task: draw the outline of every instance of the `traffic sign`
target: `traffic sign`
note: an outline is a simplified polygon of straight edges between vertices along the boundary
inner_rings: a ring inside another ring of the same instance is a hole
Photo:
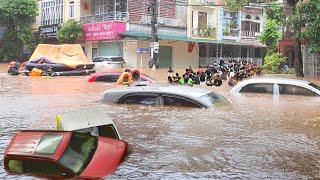
[[[147,48],[137,48],[136,51],[138,53],[148,53],[149,51],[149,49]]]

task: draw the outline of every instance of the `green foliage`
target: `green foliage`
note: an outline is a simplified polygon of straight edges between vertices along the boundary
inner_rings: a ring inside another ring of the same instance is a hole
[[[264,63],[263,68],[267,70],[269,72],[279,73],[281,72],[281,68],[286,61],[286,60],[281,54],[277,53],[270,53],[269,55],[268,53],[264,60]]]
[[[295,33],[298,38],[306,40],[311,44],[309,44],[311,52],[312,53],[320,53],[320,35],[319,37],[320,31],[320,1],[318,0],[310,0],[306,2],[304,2],[294,7],[294,11],[293,14],[291,18],[291,23],[292,23],[295,30]],[[302,32],[300,34],[299,30],[301,28]]]
[[[83,30],[81,24],[73,20],[70,20],[62,26],[59,30],[58,32],[57,39],[62,43],[70,43],[72,44],[77,43],[78,39],[79,41],[82,36],[83,38]]]
[[[0,0],[0,25],[4,27],[3,48],[3,54],[4,60],[9,60],[16,59],[21,57],[23,43],[30,47],[34,46],[34,36],[31,30],[31,25],[38,13],[37,0]]]
[[[200,36],[202,37],[211,38],[215,38],[215,28],[208,26],[210,27],[205,27],[200,29]]]
[[[266,8],[267,19],[274,20],[278,23],[277,24],[281,25],[283,23],[284,19],[283,13],[283,9],[278,2],[274,2],[276,3],[269,3],[269,7]]]
[[[224,0],[225,3],[229,10],[233,12],[237,12],[243,8],[241,7],[248,5],[250,2],[250,0]]]
[[[260,41],[265,44],[269,47],[269,52],[275,52],[276,50],[277,44],[281,37],[281,34],[279,30],[279,27],[276,20],[267,20],[265,26],[264,30],[260,35]]]

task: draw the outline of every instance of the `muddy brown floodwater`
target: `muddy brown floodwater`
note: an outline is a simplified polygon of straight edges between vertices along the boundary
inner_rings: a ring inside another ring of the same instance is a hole
[[[278,98],[268,95],[255,95],[233,96],[229,94],[230,88],[226,86],[209,88],[224,95],[232,101],[231,105],[222,107],[216,107],[209,109],[194,109],[190,108],[113,105],[105,105],[100,102],[103,91],[115,85],[105,83],[86,83],[87,77],[43,77],[9,76],[5,73],[0,73],[0,119],[1,123],[0,140],[0,179],[31,179],[27,176],[9,176],[5,171],[3,165],[3,153],[14,134],[21,129],[55,129],[55,115],[59,113],[80,108],[94,107],[102,109],[113,118],[122,137],[133,146],[133,153],[122,163],[114,174],[105,178],[112,179],[190,179],[198,178],[209,179],[320,179],[320,98],[293,96],[282,96]],[[147,72],[164,80],[166,75],[165,70]],[[320,80],[314,80],[319,84]]]

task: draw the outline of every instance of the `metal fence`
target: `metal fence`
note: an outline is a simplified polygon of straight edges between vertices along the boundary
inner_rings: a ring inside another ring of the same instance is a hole
[[[101,14],[93,15],[84,16],[80,17],[80,20],[84,23],[91,23],[98,22],[111,21],[115,20],[116,21],[127,21],[128,19],[128,12],[124,12],[114,11],[115,12],[110,12]]]

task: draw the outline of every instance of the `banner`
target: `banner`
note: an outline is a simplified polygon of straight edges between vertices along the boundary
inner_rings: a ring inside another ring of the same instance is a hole
[[[86,24],[83,25],[84,35],[85,35],[83,40],[88,41],[108,40],[116,40],[120,39],[120,35],[118,34],[125,32],[126,30],[126,23],[113,21],[109,21],[107,22],[102,22]]]

